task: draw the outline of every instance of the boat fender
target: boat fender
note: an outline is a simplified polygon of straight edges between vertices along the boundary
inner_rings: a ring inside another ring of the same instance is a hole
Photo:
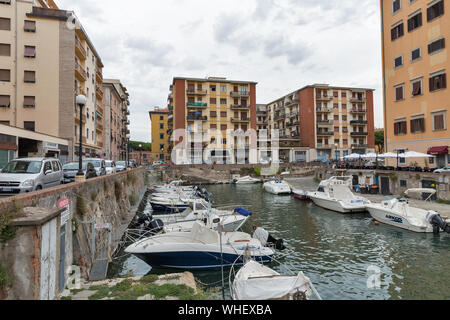
[[[427,216],[426,217],[428,221],[433,227],[433,232],[437,235],[440,231],[441,228],[445,233],[450,233],[450,224],[444,221],[438,213],[431,210],[427,212]]]

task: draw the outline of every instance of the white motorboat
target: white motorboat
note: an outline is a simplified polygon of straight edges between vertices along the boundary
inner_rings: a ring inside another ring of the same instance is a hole
[[[155,192],[168,192],[180,190],[183,191],[195,191],[196,189],[196,187],[192,186],[183,186],[181,185],[185,182],[181,180],[176,180],[174,181],[173,181],[168,184],[163,185],[159,186],[156,186],[153,188]]]
[[[336,212],[345,213],[362,212],[366,211],[366,205],[370,204],[370,201],[363,197],[357,196],[351,191],[352,177],[347,177],[331,177],[330,179],[322,181],[319,186],[317,191],[313,192],[308,192],[308,196],[316,205]]]
[[[291,194],[292,190],[289,184],[282,180],[273,180],[275,181],[271,181],[264,183],[264,190],[268,192],[276,195],[285,194]]]
[[[301,272],[294,274],[283,275],[261,264],[254,260],[249,260],[236,274],[231,284],[231,273],[235,270],[230,271],[230,287],[232,300],[310,300],[314,293],[319,300],[322,300],[308,277]]]
[[[270,263],[275,252],[272,248],[263,247],[259,240],[252,238],[249,234],[240,232],[219,232],[206,227],[199,222],[195,222],[190,232],[172,232],[143,239],[138,241],[126,248],[125,252],[130,253],[142,260],[154,268],[171,268],[187,270],[219,269],[223,267],[231,266],[235,263],[240,266],[244,263],[243,256],[244,251],[247,251],[252,258],[263,263]]]
[[[377,221],[400,228],[421,233],[439,233],[441,230],[450,234],[450,220],[446,217],[441,217],[437,212],[418,208],[410,206],[407,199],[391,199],[389,200],[385,200],[379,204],[374,204],[374,203],[367,205],[367,209],[373,218]]]
[[[253,184],[260,183],[261,181],[260,179],[254,178],[250,176],[246,176],[244,177],[238,178],[233,180],[233,183],[238,184]]]

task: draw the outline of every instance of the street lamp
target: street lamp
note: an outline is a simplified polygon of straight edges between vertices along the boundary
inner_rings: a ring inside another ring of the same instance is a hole
[[[79,143],[79,166],[77,174],[77,178],[79,179],[83,179],[84,178],[84,174],[82,168],[82,132],[83,134],[82,127],[82,110],[84,105],[85,107],[87,100],[87,98],[83,95],[79,94],[76,98],[76,104],[78,105],[80,113],[80,118]]]

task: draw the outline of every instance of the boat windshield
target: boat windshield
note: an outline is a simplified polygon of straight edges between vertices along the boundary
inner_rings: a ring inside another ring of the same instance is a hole
[[[320,192],[325,192],[323,187],[319,187],[317,191]]]
[[[11,161],[11,162],[7,164],[5,168],[2,169],[2,173],[24,174],[36,174],[40,173],[42,165],[42,161]]]

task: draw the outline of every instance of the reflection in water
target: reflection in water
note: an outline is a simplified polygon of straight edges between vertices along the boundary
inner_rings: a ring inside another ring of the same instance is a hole
[[[282,260],[294,271],[303,271],[312,281],[323,299],[450,299],[450,289],[448,271],[448,264],[450,260],[450,236],[443,234],[438,236],[414,233],[385,225],[375,226],[369,214],[355,214],[345,215],[322,209],[309,202],[302,202],[290,196],[277,196],[264,192],[261,185],[217,185],[206,188],[213,194],[215,206],[242,205],[250,209],[254,215],[242,229],[250,234],[252,225],[257,224],[263,227],[275,237],[284,239],[287,247],[295,252]],[[132,272],[136,275],[144,275],[152,269],[136,257],[128,256],[110,265],[109,276],[123,275]],[[220,289],[221,281],[221,272],[200,272],[194,273],[199,282]],[[381,272],[381,289],[367,289],[368,271],[369,266],[377,266]],[[228,280],[228,269],[225,273],[226,291],[229,299]],[[157,270],[152,272],[162,273],[178,271]],[[280,271],[278,264],[271,264],[274,269]]]

